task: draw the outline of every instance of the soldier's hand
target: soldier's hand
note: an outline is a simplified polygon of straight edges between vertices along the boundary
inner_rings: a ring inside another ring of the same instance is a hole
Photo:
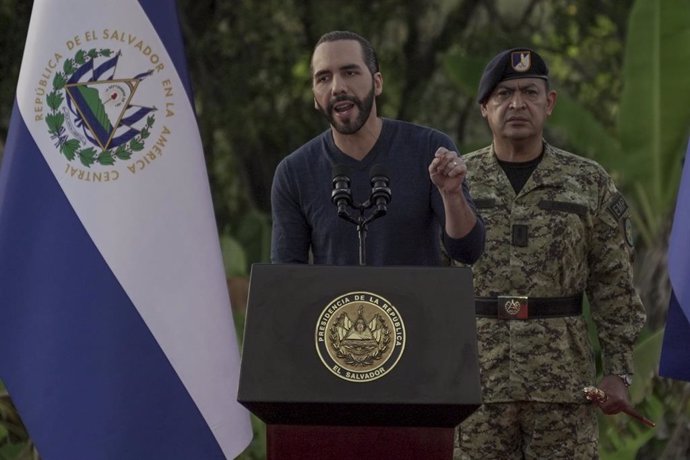
[[[607,396],[605,401],[599,402],[598,404],[603,412],[608,415],[618,414],[632,408],[631,404],[628,398],[628,390],[625,384],[621,378],[615,375],[608,375],[603,378],[599,384],[598,387],[605,392]]]

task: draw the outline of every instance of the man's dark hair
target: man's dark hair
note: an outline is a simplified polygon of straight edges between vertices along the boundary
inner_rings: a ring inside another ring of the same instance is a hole
[[[314,48],[314,50],[321,44],[327,42],[331,42],[345,40],[353,40],[358,42],[361,48],[364,62],[372,74],[379,72],[379,65],[375,50],[374,49],[370,42],[358,34],[350,31],[331,31],[321,36]]]

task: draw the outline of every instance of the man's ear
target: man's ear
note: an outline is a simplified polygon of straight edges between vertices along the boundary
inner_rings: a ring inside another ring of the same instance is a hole
[[[483,118],[486,118],[488,113],[487,109],[486,108],[486,103],[481,103],[480,106],[480,112]]]
[[[546,112],[547,116],[550,116],[554,110],[557,98],[557,92],[554,90],[550,90],[548,94],[547,95],[547,99]]]
[[[383,77],[381,73],[377,71],[374,75],[373,73],[375,91],[375,95],[378,96],[382,93],[383,89]]]

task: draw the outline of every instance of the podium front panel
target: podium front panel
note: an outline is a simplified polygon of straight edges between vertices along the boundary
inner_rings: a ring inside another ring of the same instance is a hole
[[[254,264],[252,269],[245,326],[238,400],[266,423],[279,424],[422,426],[455,426],[477,408],[481,401],[477,356],[476,329],[471,270],[457,267],[381,267]]]

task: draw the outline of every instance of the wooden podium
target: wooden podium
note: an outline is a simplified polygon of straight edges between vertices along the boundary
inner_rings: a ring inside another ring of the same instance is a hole
[[[452,459],[454,428],[481,404],[472,280],[470,269],[451,267],[381,267],[254,264],[252,268],[245,326],[238,400],[267,425],[267,459],[445,459]]]

